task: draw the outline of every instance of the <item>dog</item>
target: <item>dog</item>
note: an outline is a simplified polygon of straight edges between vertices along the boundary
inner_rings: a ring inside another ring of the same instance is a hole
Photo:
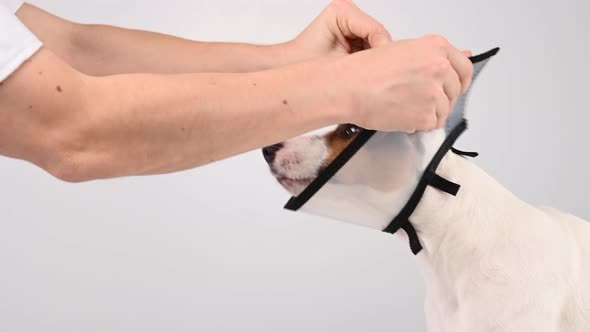
[[[428,187],[412,216],[412,223],[424,248],[417,256],[426,284],[425,314],[428,332],[574,332],[590,331],[590,223],[572,215],[550,208],[531,206],[515,196],[471,161],[453,153],[446,153],[437,170],[437,174],[462,186],[456,197]],[[298,195],[364,130],[352,124],[344,124],[325,134],[305,135],[261,149],[263,155],[277,181],[294,196]],[[401,160],[391,172],[399,173],[398,180],[387,186],[398,186],[396,192],[412,192],[416,182],[402,180],[410,177],[412,164]],[[434,151],[441,145],[445,137],[443,129],[406,135],[425,145],[424,149]],[[353,174],[337,174],[336,183],[351,184],[357,177]],[[379,190],[366,188],[369,199],[379,199]],[[407,238],[400,229],[396,234]],[[407,202],[396,202],[400,207]]]

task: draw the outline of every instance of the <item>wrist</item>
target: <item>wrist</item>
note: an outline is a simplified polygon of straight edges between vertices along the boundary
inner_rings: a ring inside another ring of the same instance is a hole
[[[306,43],[298,37],[289,41],[279,44],[273,45],[273,55],[279,66],[282,66],[299,63],[312,60],[330,54],[328,53],[315,50],[309,43]]]
[[[346,73],[350,72],[345,65],[345,57],[331,56],[327,56],[310,61],[315,67],[309,81],[309,86],[311,93],[319,94],[318,98],[322,98],[322,108],[324,109],[332,124],[357,123],[357,112],[358,108],[357,95],[353,85],[354,81],[349,79]]]
[[[269,65],[270,63],[269,68],[281,67],[293,64],[299,62],[299,58],[296,52],[297,49],[294,44],[294,40],[268,46]]]
[[[354,95],[350,89],[349,83],[342,74],[346,72],[342,62],[343,57],[325,56],[308,61],[302,62],[293,66],[295,70],[301,77],[301,81],[300,86],[304,87],[305,91],[305,95],[310,101],[314,103],[311,107],[313,112],[318,112],[322,114],[327,125],[347,123],[353,123],[355,107]]]
[[[334,75],[335,71],[330,64],[334,59],[319,58],[311,61],[302,62],[258,72],[247,73],[247,79],[252,85],[256,82],[256,96],[253,100],[262,99],[284,108],[307,132],[323,127],[350,121],[349,113],[352,108],[346,98],[342,98],[342,89],[337,88],[338,78]]]

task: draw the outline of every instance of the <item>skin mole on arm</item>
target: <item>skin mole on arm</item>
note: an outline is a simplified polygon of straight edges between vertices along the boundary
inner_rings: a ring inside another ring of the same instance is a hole
[[[285,105],[288,105],[288,101],[286,99],[281,102]]]
[[[56,88],[57,92],[61,93],[63,91],[61,86],[59,85],[57,85]]]

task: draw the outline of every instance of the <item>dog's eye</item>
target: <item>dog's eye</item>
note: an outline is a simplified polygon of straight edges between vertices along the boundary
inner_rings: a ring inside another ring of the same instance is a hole
[[[342,137],[345,138],[349,138],[356,134],[358,134],[361,130],[362,129],[354,125],[347,125],[342,132]]]

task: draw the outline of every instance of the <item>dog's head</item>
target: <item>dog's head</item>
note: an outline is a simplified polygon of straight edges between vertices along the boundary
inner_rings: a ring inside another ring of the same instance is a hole
[[[434,151],[444,137],[444,133],[440,130],[438,134],[426,134],[420,133],[409,135],[402,133],[378,133],[355,154],[340,171],[331,178],[330,183],[354,185],[363,185],[379,192],[407,191],[408,187],[414,186],[419,173],[424,167]],[[296,197],[364,130],[354,125],[346,124],[337,126],[334,130],[322,135],[301,136],[281,143],[266,147],[262,149],[263,155],[270,167],[271,172],[282,186]]]
[[[334,130],[324,135],[316,135],[302,136],[277,144],[263,148],[262,153],[272,172],[280,184],[292,194],[296,196],[300,194],[318,175],[324,168],[328,165],[356,138],[362,129],[352,124],[338,125]]]

